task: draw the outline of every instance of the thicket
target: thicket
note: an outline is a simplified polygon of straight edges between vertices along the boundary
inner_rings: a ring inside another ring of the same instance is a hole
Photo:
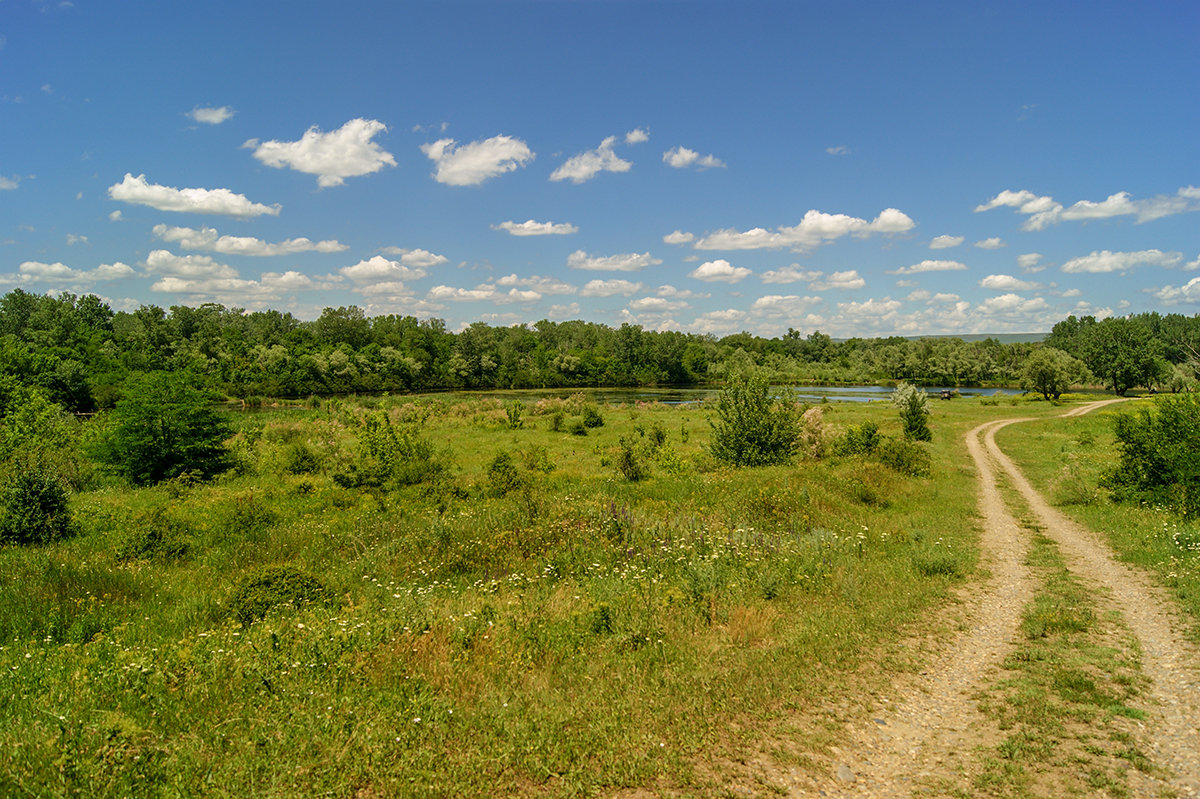
[[[710,421],[712,429],[711,452],[716,459],[735,466],[758,466],[788,462],[794,457],[800,432],[800,414],[794,402],[784,398],[773,397],[766,380],[758,375],[744,375],[732,378],[719,395],[716,405],[716,419]]]
[[[1119,463],[1105,478],[1104,482],[1117,499],[1143,501],[1170,507],[1187,516],[1200,515],[1200,394],[1189,393],[1162,397],[1151,407],[1143,407],[1115,416],[1114,429],[1119,449]]]

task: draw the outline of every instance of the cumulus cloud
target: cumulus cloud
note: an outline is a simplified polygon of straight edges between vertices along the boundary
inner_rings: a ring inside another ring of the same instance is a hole
[[[222,123],[233,117],[235,112],[230,106],[223,106],[218,108],[210,107],[196,107],[186,115],[197,122],[210,125],[217,125]]]
[[[625,133],[625,142],[628,144],[635,144],[644,142],[649,140],[649,133],[642,129],[638,128]]]
[[[724,309],[701,314],[693,321],[692,328],[701,333],[721,333],[732,332],[739,329],[747,317],[746,312],[738,309]]]
[[[725,163],[711,154],[702,156],[698,152],[682,146],[678,146],[663,153],[663,161],[671,167],[681,169],[691,167],[702,169],[725,167]]]
[[[826,153],[834,156],[847,155],[852,151],[845,145],[838,145],[836,146],[832,146],[825,148]]]
[[[422,266],[410,266],[398,261],[393,261],[385,258],[381,255],[376,255],[369,259],[363,260],[354,265],[341,268],[339,273],[358,284],[371,283],[402,282],[424,278],[428,274]]]
[[[535,275],[527,277],[521,277],[514,273],[500,278],[495,281],[496,285],[506,287],[524,287],[538,292],[545,295],[558,295],[573,294],[578,291],[577,287],[554,278]]]
[[[751,270],[743,267],[734,267],[727,260],[718,259],[713,261],[705,262],[688,274],[689,277],[708,282],[721,282],[733,284],[739,282],[751,274]]]
[[[1182,254],[1177,252],[1163,252],[1157,249],[1129,252],[1094,251],[1089,255],[1069,260],[1060,267],[1064,273],[1103,273],[1124,272],[1139,266],[1155,266],[1170,268],[1177,266],[1182,260]]]
[[[256,238],[221,235],[213,228],[203,228],[199,229],[158,224],[154,226],[153,233],[161,240],[179,244],[183,249],[208,251],[247,256],[276,256],[312,251],[327,253],[344,251],[349,247],[333,239],[315,242],[303,237],[276,243],[268,243]]]
[[[561,304],[551,305],[547,312],[548,318],[553,319],[565,319],[578,318],[581,312],[581,305],[577,302],[573,302],[568,304]]]
[[[675,245],[687,244],[693,242],[696,238],[694,234],[676,230],[671,233],[663,236],[664,243]]]
[[[1024,271],[1028,273],[1032,273],[1042,271],[1045,267],[1039,265],[1043,257],[1041,253],[1028,253],[1019,255],[1017,259],[1018,266]]]
[[[786,295],[765,295],[755,300],[750,309],[751,313],[764,315],[773,318],[791,318],[805,314],[813,307],[822,303],[821,298],[812,296]]]
[[[688,307],[688,303],[684,301],[674,300],[655,296],[657,297],[644,297],[631,301],[628,305],[629,309],[636,312],[645,312],[664,313],[682,309]]]
[[[455,186],[479,185],[489,179],[516,170],[535,158],[535,154],[524,141],[505,135],[499,135],[494,137],[459,146],[454,139],[446,138],[422,145],[420,150],[437,165],[432,177],[440,183]]]
[[[10,178],[0,175],[0,190],[14,190],[18,188],[20,178],[16,176]]]
[[[108,216],[109,220],[114,222],[123,220],[122,211],[118,209],[111,212]]]
[[[808,282],[817,280],[823,276],[823,271],[807,269],[797,264],[793,264],[777,270],[769,270],[763,273],[760,277],[763,283],[774,284],[785,284],[797,282]]]
[[[809,284],[809,289],[813,291],[824,291],[834,289],[848,290],[865,288],[865,281],[858,273],[856,269],[847,271],[835,272],[826,277],[815,280]]]
[[[540,222],[530,219],[521,223],[506,221],[491,227],[497,230],[503,230],[514,236],[570,235],[578,232],[579,228],[572,224],[566,223]]]
[[[909,275],[928,272],[957,271],[962,271],[968,268],[964,263],[951,260],[938,260],[926,259],[916,264],[887,271],[887,274],[902,275]]]
[[[1182,286],[1166,286],[1156,289],[1147,289],[1157,301],[1165,305],[1174,305],[1186,303],[1193,304],[1200,304],[1200,277],[1195,277]]]
[[[508,304],[519,303],[526,304],[536,302],[542,299],[542,295],[537,291],[513,288],[506,292],[498,291],[495,286],[485,284],[472,289],[459,288],[442,285],[433,287],[427,294],[427,300],[441,300],[457,302],[468,302],[487,301],[498,304]]]
[[[152,250],[146,258],[146,268],[149,273],[192,279],[220,279],[237,278],[238,272],[228,265],[215,262],[210,256],[198,255],[179,256],[166,250]]]
[[[579,294],[585,297],[604,297],[618,295],[629,296],[642,290],[643,286],[642,282],[634,282],[622,279],[606,280],[591,280],[580,289]]]
[[[746,231],[727,229],[708,234],[693,244],[696,249],[713,250],[776,249],[786,247],[801,250],[812,248],[847,235],[865,237],[876,234],[888,235],[906,232],[916,225],[913,220],[897,209],[889,208],[882,211],[872,222],[842,214],[829,214],[810,209],[796,226],[776,228],[773,232],[759,227]]]
[[[568,256],[567,264],[569,268],[582,270],[599,271],[637,271],[649,266],[661,264],[661,259],[652,257],[649,252],[620,254],[608,256],[590,256],[582,250],[577,250]]]
[[[583,152],[570,158],[550,174],[550,181],[570,180],[577,184],[590,180],[602,171],[619,173],[628,172],[633,163],[622,159],[614,153],[613,148],[617,140],[614,135],[604,139],[596,149]]]
[[[992,237],[975,242],[973,246],[982,249],[999,249],[1007,246],[1003,240],[998,237]]]
[[[371,139],[388,128],[380,121],[357,118],[349,121],[336,131],[325,133],[315,126],[308,129],[299,141],[269,141],[260,143],[254,139],[248,141],[242,146],[254,149],[253,156],[266,165],[277,168],[289,167],[297,171],[318,176],[318,186],[325,187],[342,185],[345,178],[377,172],[385,166],[396,166],[396,159]]]
[[[671,285],[661,285],[656,291],[656,296],[675,299],[706,299],[712,295],[705,293],[699,293],[684,289],[679,289]]]
[[[929,245],[929,249],[943,249],[955,247],[961,245],[966,238],[962,236],[940,235],[932,239]]]
[[[236,194],[226,188],[215,189],[191,188],[179,189],[162,185],[148,183],[144,174],[135,177],[126,172],[122,182],[108,187],[109,198],[127,203],[147,206],[161,211],[182,212],[231,216],[241,218],[249,218],[261,215],[278,215],[281,209],[280,205],[268,206],[252,202],[243,195]]]
[[[399,256],[400,261],[403,265],[416,268],[431,268],[449,262],[446,257],[420,248],[414,249],[408,249],[396,247],[386,247],[381,251],[385,254]]]
[[[1001,274],[993,274],[985,277],[978,284],[983,288],[1001,291],[1027,291],[1041,288],[1041,284],[1021,280],[1013,276]]]
[[[1066,208],[1048,196],[1039,196],[1027,190],[1016,191],[1004,190],[989,202],[976,207],[976,213],[1003,206],[1013,207],[1021,214],[1026,214],[1030,218],[1022,225],[1025,230],[1041,230],[1060,221],[1084,221],[1132,215],[1139,224],[1171,215],[1200,210],[1200,190],[1193,186],[1181,187],[1174,195],[1160,195],[1144,200],[1134,200],[1129,192],[1117,192],[1100,201],[1081,200]]]
[[[18,273],[21,278],[33,282],[50,282],[84,284],[118,279],[134,275],[135,271],[125,263],[102,264],[91,270],[76,270],[60,262],[50,264],[36,261],[29,261],[19,264]]]

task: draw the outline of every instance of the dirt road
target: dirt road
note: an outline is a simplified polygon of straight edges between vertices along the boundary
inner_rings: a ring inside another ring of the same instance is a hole
[[[1035,590],[1035,576],[1025,562],[1029,539],[1001,495],[997,478],[1002,471],[1023,499],[1043,533],[1054,541],[1072,573],[1090,589],[1100,610],[1118,612],[1139,641],[1144,672],[1152,684],[1143,744],[1160,773],[1153,777],[1136,773],[1128,790],[1138,796],[1200,796],[1200,654],[1185,638],[1177,607],[1142,573],[1117,561],[1100,538],[1050,507],[997,445],[994,437],[998,429],[1027,419],[988,422],[968,432],[965,443],[978,469],[983,561],[991,575],[967,597],[968,626],[923,673],[898,684],[896,696],[851,730],[851,740],[834,772],[818,783],[823,796],[888,797],[947,795],[956,790],[971,792],[968,779],[978,749],[993,744],[1001,733],[979,709],[974,697],[979,687],[991,683],[1003,659],[1013,649],[1023,608]],[[1066,415],[1079,415],[1119,400],[1107,400],[1075,408]],[[797,787],[793,795],[810,795],[813,789]]]

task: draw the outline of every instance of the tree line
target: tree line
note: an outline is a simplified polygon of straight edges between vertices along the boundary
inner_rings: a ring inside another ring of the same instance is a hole
[[[17,288],[0,298],[0,408],[15,385],[34,387],[67,410],[80,414],[115,405],[132,376],[159,371],[185,372],[204,387],[234,398],[281,397],[388,391],[678,385],[719,382],[750,367],[776,382],[838,384],[902,381],[928,385],[1022,385],[1041,391],[1044,381],[1029,378],[1030,360],[1059,383],[1094,381],[1121,394],[1135,387],[1178,390],[1195,385],[1200,354],[1200,317],[1151,313],[1103,320],[1069,317],[1056,325],[1044,342],[965,341],[958,338],[852,338],[838,341],[818,331],[804,336],[795,329],[772,339],[743,332],[723,337],[574,321],[495,327],[479,322],[454,333],[441,320],[395,315],[368,316],[358,306],[327,308],[313,322],[276,310],[249,312],[216,304],[162,308],[151,304],[116,313],[96,295],[36,295]]]

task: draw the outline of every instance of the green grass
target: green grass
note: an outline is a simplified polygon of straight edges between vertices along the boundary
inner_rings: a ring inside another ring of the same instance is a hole
[[[1105,536],[1119,558],[1149,571],[1174,592],[1183,610],[1191,617],[1196,641],[1200,636],[1200,559],[1200,521],[1183,519],[1170,509],[1145,505],[1114,503],[1100,484],[1101,475],[1116,464],[1118,458],[1113,431],[1113,415],[1123,412],[1121,404],[1111,408],[1078,417],[1013,425],[1001,430],[996,437],[1002,448],[1014,459],[1034,484],[1059,508],[1088,528]]]
[[[331,475],[355,455],[354,430],[361,406],[348,401],[245,415],[233,443],[239,468],[207,485],[181,481],[141,490],[108,483],[73,498],[80,536],[47,547],[0,549],[0,795],[217,796],[576,795],[648,786],[712,793],[712,753],[752,751],[771,730],[822,726],[811,709],[830,697],[864,689],[846,678],[881,660],[891,668],[900,631],[927,624],[955,586],[975,574],[975,474],[960,440],[965,429],[1014,409],[961,400],[933,405],[932,477],[909,478],[866,456],[797,461],[793,465],[739,470],[719,467],[706,452],[709,408],[649,406],[601,407],[605,424],[579,436],[550,429],[554,412],[581,419],[580,400],[531,403],[515,431],[499,399],[383,398],[361,403],[413,420],[453,466],[443,482],[390,489],[338,487]],[[246,577],[277,565],[317,577],[337,602],[280,606],[246,627],[233,620],[230,603]],[[887,403],[824,405],[827,434],[872,419],[886,436],[899,434],[899,418]],[[501,494],[489,482],[488,468],[503,451],[520,470],[520,485]],[[617,469],[622,437],[645,458],[651,476],[631,483]],[[667,432],[663,448],[649,447],[656,425]],[[1028,404],[1021,414],[1053,412],[1048,405]],[[300,441],[312,457],[292,458]]]
[[[984,754],[974,788],[989,795],[1023,797],[1082,794],[1100,789],[1110,796],[1127,795],[1125,772],[1131,767],[1146,771],[1152,767],[1134,739],[1135,722],[1145,716],[1134,704],[1144,688],[1136,640],[1118,618],[1098,614],[1087,589],[1067,571],[1054,545],[1046,537],[1036,534],[1027,560],[1044,582],[1023,613],[1020,640],[1014,652],[1005,659],[1001,680],[982,691],[981,706],[998,723],[1004,739]]]

